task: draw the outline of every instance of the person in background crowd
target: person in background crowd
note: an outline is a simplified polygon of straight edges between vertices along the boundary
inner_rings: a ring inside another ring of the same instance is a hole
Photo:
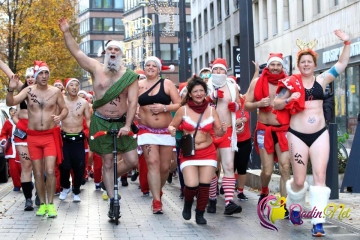
[[[209,68],[202,68],[199,72],[199,76],[202,78],[205,83],[209,83],[208,82],[212,75],[212,70]]]
[[[298,40],[297,45],[301,48],[297,55],[297,66],[300,72],[280,81],[277,91],[278,94],[274,102],[274,107],[277,111],[277,117],[281,123],[286,124],[290,123],[290,127],[287,134],[289,144],[293,178],[286,182],[286,186],[288,194],[286,201],[288,205],[295,204],[304,205],[308,184],[305,180],[306,176],[308,159],[311,160],[314,182],[314,186],[310,186],[310,209],[316,209],[321,212],[327,207],[331,191],[326,185],[326,172],[330,149],[329,134],[327,129],[323,111],[324,92],[327,85],[336,79],[340,73],[344,72],[349,62],[351,45],[350,36],[341,30],[335,30],[334,34],[345,44],[337,62],[330,69],[315,77],[314,73],[317,65],[317,53],[312,50],[317,41],[315,40],[305,45]],[[313,225],[312,232],[313,236],[320,237],[326,235],[323,226],[326,218],[320,217],[314,217],[310,220]],[[299,207],[295,207],[291,212],[290,217],[290,221],[295,225],[301,224],[302,221]]]

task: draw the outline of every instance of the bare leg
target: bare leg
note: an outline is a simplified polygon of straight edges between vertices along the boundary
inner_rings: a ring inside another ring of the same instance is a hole
[[[30,157],[27,146],[24,146],[16,145],[16,150],[18,151],[20,159],[22,169],[21,174],[21,182],[31,182],[32,180],[32,175],[31,177],[32,171],[32,165]]]
[[[101,155],[103,163],[103,167],[102,174],[104,184],[106,189],[107,189],[107,193],[109,197],[110,198],[114,198],[114,192],[110,190],[114,188],[114,175],[113,168],[114,170],[113,154],[103,154],[105,155]]]
[[[173,147],[171,146],[160,146],[160,162],[161,180],[161,188],[164,186],[168,178],[171,161],[173,154]]]
[[[126,173],[133,169],[133,168],[137,166],[138,162],[138,158],[137,149],[135,149],[124,153],[122,153],[123,161],[119,162],[117,168],[117,172],[118,176],[121,176]]]
[[[148,168],[148,181],[151,193],[152,193],[154,200],[160,200],[161,182],[162,179],[160,167],[160,161],[159,146],[157,145],[145,145],[143,146],[142,147],[143,152]]]
[[[238,188],[242,188],[243,189],[245,185],[246,181],[246,174],[242,175],[238,174],[238,180],[237,178],[238,182]]]
[[[260,175],[262,187],[268,187],[273,172],[274,164],[274,154],[268,154],[265,149],[259,149],[260,153],[260,156],[262,167],[261,175]]]
[[[280,183],[280,195],[286,197],[287,195],[286,187],[286,183],[290,178],[290,158],[289,151],[281,152],[278,142],[275,146],[275,148],[278,158],[280,174],[281,174]]]
[[[32,163],[33,169],[34,171],[35,185],[38,197],[39,197],[40,201],[40,203],[45,203],[46,205],[45,195],[45,191],[44,172],[44,162],[41,158],[40,160],[33,160]]]
[[[56,157],[57,156],[47,156],[49,157],[45,157],[45,161],[46,177],[46,191],[47,195],[48,203],[53,203],[54,196],[56,188],[55,168]]]

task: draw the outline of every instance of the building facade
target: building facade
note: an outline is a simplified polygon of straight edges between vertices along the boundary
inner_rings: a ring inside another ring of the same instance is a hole
[[[124,0],[79,0],[78,7],[78,21],[80,25],[80,35],[82,38],[80,45],[81,50],[88,56],[98,60],[98,61],[103,62],[103,57],[100,55],[104,48],[105,43],[109,40],[123,40],[124,38],[125,29],[123,21]],[[90,74],[83,70],[83,75],[81,79],[81,89],[88,91],[92,90],[92,80]]]
[[[314,39],[318,42],[314,49],[319,55],[316,74],[325,71],[335,64],[343,45],[333,33],[337,29],[341,29],[351,35],[352,40],[350,61],[346,70],[336,79],[331,87],[335,97],[335,120],[338,125],[338,136],[347,132],[351,135],[355,133],[359,111],[360,95],[359,89],[360,53],[360,21],[357,15],[360,11],[360,0],[316,0],[312,1],[304,0],[252,0],[253,10],[253,22],[255,46],[255,60],[261,64],[266,62],[270,52],[281,52],[285,58],[286,70],[289,74],[297,72],[296,61],[296,55],[299,50],[296,44],[296,39],[300,39],[307,43]],[[228,74],[233,75],[233,62],[228,63],[233,59],[232,52],[232,47],[239,45],[239,14],[242,10],[236,8],[237,1],[223,1],[217,0],[209,1],[192,1],[193,58],[194,63],[193,70],[195,72],[207,65],[216,57],[226,58],[229,66]]]

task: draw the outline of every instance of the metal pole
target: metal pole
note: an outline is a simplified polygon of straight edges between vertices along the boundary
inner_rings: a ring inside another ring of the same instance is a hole
[[[338,149],[337,128],[337,124],[335,123],[331,123],[329,124],[330,146],[330,152],[329,159],[326,171],[326,185],[331,189],[330,198],[331,199],[339,199],[339,193],[338,172]],[[316,161],[316,159],[313,160]]]
[[[158,14],[155,13],[155,27],[154,25],[155,29],[154,33],[155,41],[155,48],[156,48],[155,52],[155,56],[159,58],[161,58],[160,45],[160,32],[159,27],[160,29],[159,22],[159,18]]]
[[[180,51],[179,72],[179,82],[186,82],[187,78],[187,70],[188,62],[187,64],[188,59],[187,44],[187,39],[186,18],[186,6],[185,1],[179,1],[179,17],[180,23],[179,21],[180,26],[179,37],[179,47]]]
[[[146,52],[146,43],[145,26],[144,20],[145,14],[145,8],[146,7],[142,6],[142,15],[143,21],[142,19],[143,27],[143,34],[142,51],[142,57],[141,55],[142,63],[142,69],[146,68],[145,67],[145,58],[144,56]]]
[[[238,8],[242,10],[239,11],[240,31],[240,67],[241,73],[240,82],[241,92],[244,94],[248,90],[255,68],[251,61],[255,59],[254,44],[253,22],[252,5],[252,0],[238,0]],[[261,169],[261,162],[259,156],[253,148],[253,156],[252,161],[250,164],[250,169]],[[254,111],[250,113],[250,124],[251,132],[254,132],[256,126],[257,120],[257,113]]]

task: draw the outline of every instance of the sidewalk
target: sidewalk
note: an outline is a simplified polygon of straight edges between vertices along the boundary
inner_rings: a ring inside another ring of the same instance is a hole
[[[0,235],[2,239],[90,239],[129,239],[133,240],[142,239],[206,239],[217,239],[221,238],[232,239],[312,239],[310,231],[311,227],[310,220],[305,219],[303,225],[296,227],[292,226],[287,220],[280,220],[275,223],[279,232],[264,229],[261,225],[256,212],[258,197],[256,192],[246,189],[245,194],[249,197],[249,201],[245,202],[235,201],[243,207],[243,212],[232,216],[223,216],[224,206],[224,197],[219,195],[216,214],[205,214],[208,224],[203,226],[197,225],[193,215],[191,220],[184,221],[181,214],[183,205],[183,201],[179,197],[179,183],[177,179],[173,179],[173,185],[166,184],[164,188],[163,203],[164,215],[153,215],[151,209],[152,197],[143,197],[138,187],[138,182],[131,182],[129,178],[129,187],[120,187],[121,197],[121,218],[118,226],[108,220],[107,213],[108,205],[101,197],[101,191],[96,191],[92,179],[82,188],[81,197],[81,203],[73,203],[71,193],[65,201],[61,202],[55,196],[55,202],[58,212],[58,217],[54,219],[35,216],[35,212],[23,212],[23,193],[13,192],[11,182],[4,184],[0,184]],[[338,239],[344,237],[348,239],[360,239],[360,212],[357,208],[360,203],[360,194],[340,194],[341,198],[335,202],[345,203],[346,207],[351,207],[351,219],[339,223],[335,220],[324,225],[327,235],[326,239]]]

